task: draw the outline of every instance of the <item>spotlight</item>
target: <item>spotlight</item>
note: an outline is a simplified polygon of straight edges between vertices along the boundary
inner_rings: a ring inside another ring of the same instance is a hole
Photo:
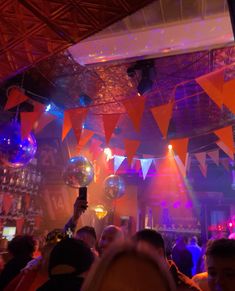
[[[48,104],[46,107],[45,112],[49,112],[50,111],[52,107],[51,104]]]
[[[104,149],[104,153],[106,156],[106,161],[109,161],[112,157],[112,152],[110,148],[106,148]]]
[[[171,151],[173,147],[170,143],[168,146],[168,150]]]

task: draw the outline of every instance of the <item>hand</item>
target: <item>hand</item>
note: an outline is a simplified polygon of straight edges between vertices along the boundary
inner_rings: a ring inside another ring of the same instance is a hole
[[[74,204],[74,208],[73,219],[75,221],[85,212],[88,206],[88,202],[85,200],[81,200],[78,196]]]

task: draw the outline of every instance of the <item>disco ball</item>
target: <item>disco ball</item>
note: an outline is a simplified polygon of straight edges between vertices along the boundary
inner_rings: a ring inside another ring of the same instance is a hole
[[[64,172],[63,176],[66,184],[67,185],[74,188],[85,187],[91,183],[94,177],[94,170],[93,166],[87,158],[82,156],[77,156],[79,157],[74,157],[69,160]]]
[[[106,198],[111,199],[117,199],[124,195],[125,189],[125,183],[123,179],[120,176],[116,175],[111,175],[107,177],[104,182],[104,191]]]
[[[0,127],[0,160],[3,165],[13,168],[18,168],[23,167],[28,164],[35,155],[37,148],[36,140],[31,132],[28,137],[22,140],[21,135],[20,125],[15,122],[10,122],[12,123],[5,124]]]

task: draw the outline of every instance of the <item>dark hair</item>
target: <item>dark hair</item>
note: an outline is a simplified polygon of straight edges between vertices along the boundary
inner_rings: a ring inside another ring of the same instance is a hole
[[[144,229],[139,231],[133,236],[134,241],[138,242],[141,241],[145,241],[152,245],[154,247],[158,249],[159,248],[163,248],[161,249],[165,250],[165,246],[164,241],[162,235],[158,232],[152,229]]]
[[[83,232],[89,233],[96,241],[97,239],[96,232],[94,228],[94,227],[89,226],[85,226],[83,227],[78,230],[77,229],[76,235],[80,234],[81,233],[85,233]]]
[[[35,241],[32,236],[26,235],[18,235],[9,242],[8,247],[9,252],[15,257],[16,256],[30,256],[33,254],[35,246]]]
[[[229,258],[232,257],[234,258],[235,256],[235,240],[231,239],[221,238],[223,239],[218,239],[211,241],[210,242],[207,246],[206,252],[206,256],[221,257]]]
[[[78,275],[88,270],[93,262],[94,260],[94,256],[92,252],[88,246],[83,242],[79,240],[77,240],[73,238],[66,238],[62,240],[54,247],[54,248],[51,253],[49,261],[49,273],[51,276],[51,272],[53,268],[59,265],[68,265],[74,267],[76,270],[76,274]]]

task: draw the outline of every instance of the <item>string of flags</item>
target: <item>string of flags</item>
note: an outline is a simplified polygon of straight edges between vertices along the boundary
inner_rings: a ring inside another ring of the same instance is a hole
[[[234,96],[235,88],[235,79],[229,80],[225,80],[225,71],[226,67],[195,79],[195,80],[219,108],[225,106],[235,115],[235,100]],[[89,112],[89,106],[85,108],[73,108],[64,111],[64,117],[62,131],[62,140],[64,140],[71,129],[73,129],[77,142],[78,153],[84,147],[93,136],[94,132],[87,129],[83,129],[84,122]],[[34,101],[34,112],[20,112],[21,122],[21,133],[22,137],[27,136],[32,129],[38,133],[57,117],[44,111],[46,106]],[[141,130],[141,122],[145,106],[146,97],[138,95],[134,98],[121,101],[133,125],[133,129],[138,132]],[[167,137],[169,125],[173,114],[175,101],[171,99],[168,103],[150,108],[153,117],[157,124],[159,129],[162,134],[163,138]],[[226,127],[212,131],[218,138],[216,144],[230,159],[234,160],[234,146],[232,126],[226,126]],[[118,124],[121,114],[115,113],[113,114],[105,114],[101,115],[106,143],[108,145],[111,139],[113,133]],[[189,137],[168,141],[172,144],[175,154],[179,157],[183,171],[186,172],[186,166],[188,150]],[[15,87],[8,91],[8,99],[6,104],[4,110],[8,110],[24,102],[28,99],[21,88]],[[124,139],[123,142],[125,150],[125,154],[129,165],[131,165],[140,145],[140,140]],[[206,153],[198,153],[194,155],[198,161],[202,173],[205,177],[207,170],[207,166],[205,162]],[[140,166],[145,178],[152,163],[152,159],[140,159]],[[118,169],[124,160],[124,156],[114,158],[115,164],[114,169]],[[218,163],[217,157],[210,152],[210,157]],[[99,141],[92,141],[94,146],[99,146]]]

